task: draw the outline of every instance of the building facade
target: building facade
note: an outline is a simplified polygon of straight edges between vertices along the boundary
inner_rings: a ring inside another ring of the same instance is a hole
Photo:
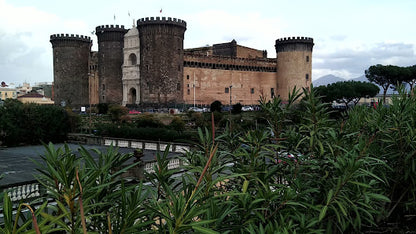
[[[12,88],[0,87],[0,100],[11,99],[16,99],[17,97],[17,93],[16,89]]]
[[[124,26],[112,25],[100,26],[95,29],[98,40],[98,52],[86,51],[87,42],[86,37],[70,37],[57,34],[51,36],[54,53],[54,82],[60,89],[55,88],[55,103],[59,103],[64,98],[70,100],[74,94],[67,91],[73,89],[70,85],[75,83],[83,86],[82,90],[88,90],[89,101],[83,104],[112,103],[145,107],[150,106],[167,107],[184,104],[208,105],[217,100],[225,104],[237,104],[248,105],[257,104],[260,96],[270,99],[276,96],[287,98],[289,91],[295,86],[299,88],[308,88],[311,82],[313,38],[299,37],[282,38],[275,40],[276,58],[268,58],[266,51],[239,45],[234,41],[196,48],[184,49],[183,45],[187,22],[180,19],[165,17],[150,17],[137,20],[137,26],[127,30]],[[86,66],[84,74],[66,74],[65,71],[72,66]],[[84,56],[78,62],[68,61],[70,57]],[[73,48],[71,43],[63,44],[61,41],[74,41],[80,46]],[[72,88],[64,89],[62,85],[67,85]],[[69,54],[64,56],[65,50]],[[64,44],[68,48],[63,49]]]

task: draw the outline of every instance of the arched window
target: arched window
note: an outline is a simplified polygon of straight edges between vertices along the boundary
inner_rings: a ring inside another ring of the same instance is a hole
[[[129,55],[129,64],[132,65],[136,65],[137,63],[137,58],[135,54],[133,53]]]

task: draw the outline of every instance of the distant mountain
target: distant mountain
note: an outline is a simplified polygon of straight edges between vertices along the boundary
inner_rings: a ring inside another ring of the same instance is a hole
[[[323,76],[313,81],[312,82],[312,83],[314,87],[323,86],[321,85],[325,86],[329,84],[344,81],[346,81],[346,79],[332,75],[332,74],[324,76]]]
[[[365,75],[355,78],[351,79],[351,80],[355,81],[368,82],[369,82],[369,81]]]

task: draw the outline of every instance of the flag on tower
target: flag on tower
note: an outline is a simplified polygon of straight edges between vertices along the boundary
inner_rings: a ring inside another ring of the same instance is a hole
[[[162,7],[160,10],[160,13],[162,13]]]

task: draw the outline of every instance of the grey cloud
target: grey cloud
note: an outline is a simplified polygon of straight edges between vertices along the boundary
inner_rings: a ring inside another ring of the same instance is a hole
[[[29,48],[25,45],[25,44],[21,38],[20,34],[10,35],[1,32],[0,37],[0,64],[4,64],[9,63],[12,59],[12,58],[17,56]]]
[[[0,77],[8,83],[15,83],[20,84],[25,81],[29,82],[50,81],[52,76],[51,68],[52,60],[49,64],[45,64],[43,58],[48,51],[42,47],[30,47],[24,42],[25,38],[30,36],[30,33],[26,33],[10,34],[0,33]]]
[[[314,65],[314,69],[343,70],[345,70],[352,74],[364,74],[364,72],[369,66],[377,64],[405,66],[416,64],[416,58],[414,52],[414,45],[403,43],[379,43],[374,46],[358,50],[348,48],[342,49],[332,53],[319,53],[319,50],[315,50],[314,57],[317,61]]]

